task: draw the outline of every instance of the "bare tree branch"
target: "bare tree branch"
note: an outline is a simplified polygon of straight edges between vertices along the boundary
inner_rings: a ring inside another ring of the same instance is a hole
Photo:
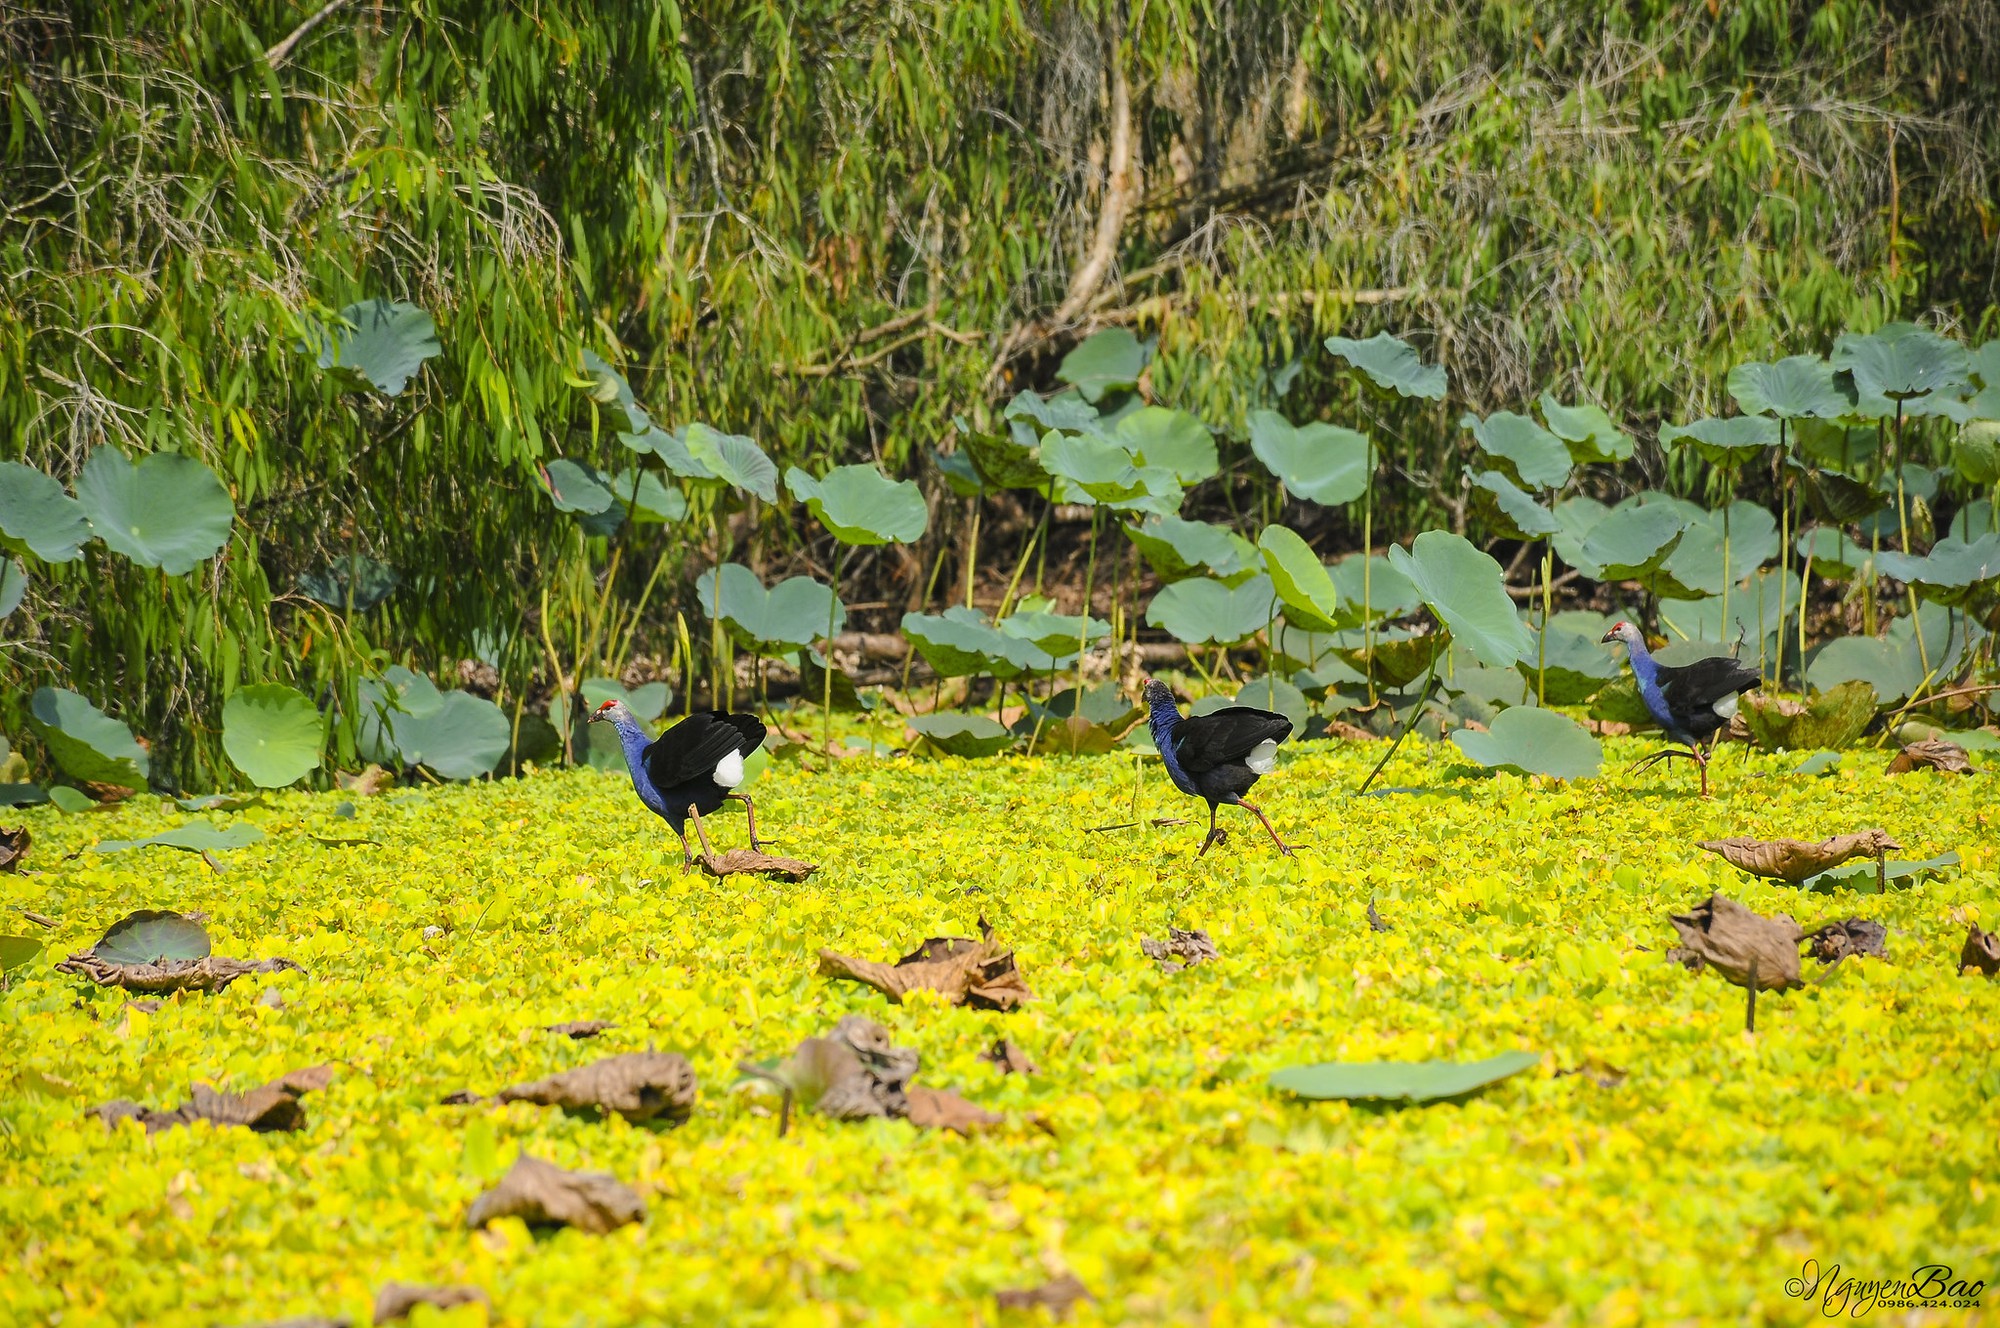
[[[266,50],[265,57],[267,64],[275,69],[284,63],[298,44],[328,17],[351,4],[353,0],[328,0],[323,6],[277,43]]]

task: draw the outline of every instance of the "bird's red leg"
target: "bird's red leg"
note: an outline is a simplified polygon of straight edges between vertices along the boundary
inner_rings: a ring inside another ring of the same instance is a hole
[[[693,864],[693,858],[685,833],[677,831],[677,835],[680,841],[683,852],[683,872],[691,868]]]
[[[712,864],[714,859],[712,847],[707,839],[701,816],[697,808],[691,805],[688,809],[694,825],[697,837],[701,845],[704,859]]]
[[[1238,805],[1252,812],[1260,821],[1281,853],[1286,857],[1294,856],[1293,849],[1282,840],[1263,812],[1256,806],[1240,799]]]
[[[733,792],[724,796],[728,798],[742,801],[745,805],[750,845],[753,851],[763,852],[766,845],[776,843],[768,840],[760,841],[756,832],[754,804],[748,795]]]
[[[1709,782],[1709,760],[1697,748],[1694,754],[1694,759],[1700,775],[1700,797],[1707,799],[1711,797]]]
[[[1201,847],[1196,854],[1199,859],[1213,844],[1220,842],[1226,837],[1226,832],[1219,829],[1216,823],[1216,819],[1219,808],[1216,804],[1211,804],[1211,824]]]

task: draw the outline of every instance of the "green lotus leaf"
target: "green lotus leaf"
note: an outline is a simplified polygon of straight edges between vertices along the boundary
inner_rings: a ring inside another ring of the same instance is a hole
[[[149,847],[167,847],[194,853],[207,853],[238,848],[264,841],[264,831],[256,825],[240,822],[221,827],[202,821],[193,821],[140,840],[104,840],[91,847],[98,852],[114,852]]]
[[[1591,403],[1564,405],[1546,390],[1539,399],[1539,405],[1549,431],[1564,442],[1573,462],[1577,464],[1615,462],[1627,459],[1634,453],[1635,441],[1631,435],[1618,427],[1606,411]]]
[[[851,545],[875,545],[913,542],[922,536],[928,525],[928,508],[916,482],[891,480],[870,464],[836,466],[819,480],[795,466],[786,471],[786,484],[793,496],[801,501],[838,541]]]
[[[1852,524],[1888,507],[1893,500],[1893,487],[1886,494],[1879,485],[1868,483],[1847,474],[1829,469],[1792,466],[1798,477],[1798,486],[1809,510],[1821,521],[1838,526]]]
[[[1031,643],[1053,656],[1075,655],[1080,639],[1087,644],[1101,639],[1110,632],[1110,624],[1103,620],[1075,615],[1062,615],[1041,611],[1017,611],[995,624],[1000,632],[1017,640]]]
[[[1034,644],[999,631],[975,610],[955,605],[940,615],[905,613],[900,625],[904,634],[937,675],[946,678],[988,675],[1005,680],[1027,672],[1050,672],[1055,657]]]
[[[69,496],[58,481],[31,467],[15,462],[0,462],[0,530],[16,548],[24,548],[46,562],[64,562],[74,560],[92,535],[90,524],[77,500]]]
[[[1889,857],[1879,864],[1865,860],[1848,863],[1811,876],[1799,883],[1799,888],[1806,890],[1848,889],[1863,893],[1877,893],[1879,883],[1912,885],[1925,878],[1943,875],[1947,871],[1962,864],[1961,855],[1953,849],[1931,858],[1913,861]]]
[[[994,486],[1007,489],[1044,489],[1048,483],[1048,473],[1042,468],[1039,457],[1041,434],[1028,419],[1018,418],[1006,434],[970,433],[962,440],[963,446],[980,473]]]
[[[1476,444],[1488,455],[1507,463],[1520,482],[1532,488],[1557,488],[1568,480],[1572,467],[1570,451],[1562,440],[1527,416],[1507,411],[1497,411],[1483,420],[1469,412],[1460,417],[1459,424],[1473,433]]]
[[[1435,530],[1418,534],[1407,552],[1393,545],[1387,554],[1392,564],[1407,577],[1419,596],[1451,633],[1453,640],[1490,667],[1511,667],[1532,649],[1533,642],[1506,592],[1500,564],[1462,537],[1450,532]]]
[[[1137,466],[1128,452],[1116,442],[1102,437],[1051,432],[1043,438],[1040,448],[1040,463],[1049,475],[1072,485],[1081,492],[1059,495],[1066,501],[1101,502],[1111,506],[1171,495],[1177,507],[1181,488],[1172,471],[1162,466]]]
[[[1340,618],[1344,626],[1361,626],[1368,622],[1402,617],[1415,610],[1421,602],[1409,580],[1382,555],[1364,556],[1357,552],[1343,557],[1327,568],[1335,587],[1340,607]]]
[[[1856,402],[1852,388],[1839,380],[1832,364],[1815,355],[1799,355],[1772,362],[1751,362],[1738,365],[1729,372],[1728,388],[1739,409],[1747,415],[1765,415],[1787,420],[1809,417],[1833,419],[1847,414]]]
[[[1949,536],[1964,542],[1970,542],[1985,534],[2000,533],[2000,519],[1996,519],[1996,509],[1989,499],[1980,499],[1960,506],[1953,516],[1945,533]]]
[[[1686,524],[1681,514],[1667,505],[1625,507],[1610,512],[1594,525],[1580,545],[1573,565],[1595,580],[1614,581],[1643,579],[1658,571],[1678,545]]]
[[[776,502],[778,474],[776,466],[753,440],[746,436],[727,434],[699,422],[689,424],[681,436],[687,455],[714,479],[736,489],[752,493],[767,502]]]
[[[837,635],[845,620],[845,610],[828,586],[804,575],[791,576],[766,588],[750,568],[731,562],[720,567],[720,610],[717,606],[717,572],[713,569],[702,573],[695,584],[703,613],[724,623],[737,640],[761,654],[769,655],[801,648],[828,636],[830,612],[832,633]]]
[[[240,688],[225,701],[222,713],[224,751],[232,763],[261,789],[287,787],[319,766],[326,733],[325,718],[306,695],[283,684],[267,683]]]
[[[1107,681],[1084,688],[1067,687],[1055,692],[1045,704],[1029,700],[1030,710],[1041,712],[1056,720],[1079,718],[1094,726],[1121,731],[1144,713],[1142,708],[1114,682]]]
[[[1879,573],[1916,586],[1926,598],[1945,604],[1961,604],[1978,592],[2000,589],[2000,534],[1987,534],[1969,542],[1948,537],[1937,542],[1927,554],[1919,557],[1885,550],[1875,559]]]
[[[614,507],[615,500],[603,476],[591,466],[566,459],[556,459],[547,463],[543,470],[546,490],[558,511],[590,516],[606,513]]]
[[[629,438],[641,438],[654,428],[651,417],[638,402],[626,378],[605,360],[586,348],[581,355],[584,372],[593,382],[588,394],[598,405],[609,408],[615,429]],[[628,446],[638,446],[628,441]]]
[[[1954,468],[1960,478],[1972,484],[1986,486],[2000,485],[2000,420],[1981,419],[1973,421],[1961,429],[1953,443],[1951,455]]]
[[[1589,534],[1612,510],[1606,505],[1589,497],[1577,496],[1561,500],[1550,510],[1559,528],[1550,539],[1556,554],[1566,565],[1577,569],[1593,579],[1599,579],[1599,574],[1582,556],[1582,546]]]
[[[400,584],[400,574],[393,568],[365,555],[356,554],[337,558],[322,571],[300,574],[297,583],[299,591],[319,603],[341,610],[348,609],[351,594],[353,612],[367,612],[382,603]]]
[[[1370,635],[1351,630],[1341,633],[1336,639],[1334,648],[1337,658],[1389,688],[1406,688],[1430,672],[1434,660],[1441,660],[1451,644],[1449,632],[1419,632],[1407,629],[1382,629]]]
[[[385,396],[398,396],[427,360],[442,354],[433,320],[423,309],[406,302],[378,298],[350,305],[339,312],[340,325],[329,329],[313,323],[306,328],[306,349],[316,355],[319,368],[347,370],[359,375]]]
[[[1662,424],[1659,430],[1659,442],[1663,448],[1691,447],[1710,464],[1727,467],[1740,465],[1768,447],[1776,446],[1779,441],[1779,430],[1776,421],[1764,415],[1742,415],[1732,417],[1699,419],[1684,425]]]
[[[1985,421],[2000,421],[2000,339],[1990,340],[1968,354],[1968,374],[1971,385],[1979,390],[1964,403],[1969,418]]]
[[[1447,390],[1447,374],[1442,366],[1424,364],[1418,352],[1405,341],[1386,332],[1380,332],[1364,341],[1337,336],[1325,338],[1324,346],[1332,354],[1348,361],[1379,389],[1407,397],[1442,400]]]
[[[1237,645],[1265,629],[1274,611],[1275,597],[1270,577],[1259,573],[1236,587],[1208,578],[1193,578],[1174,582],[1162,588],[1149,604],[1146,617],[1147,624],[1161,628],[1186,645]]]
[[[1890,323],[1869,334],[1845,333],[1835,341],[1831,357],[1833,368],[1849,371],[1861,401],[1861,413],[1892,414],[1893,410],[1870,409],[1869,397],[1902,403],[1929,396],[1954,397],[1969,384],[1971,361],[1964,347],[1929,330],[1907,323]]]
[[[1087,401],[1094,403],[1103,399],[1107,393],[1132,390],[1136,387],[1151,353],[1149,346],[1142,344],[1129,329],[1112,328],[1097,332],[1077,345],[1063,358],[1056,372],[1057,378],[1076,387]]]
[[[1252,452],[1291,493],[1324,506],[1342,505],[1360,498],[1367,488],[1377,458],[1368,436],[1350,429],[1318,422],[1295,427],[1273,410],[1253,410],[1248,417]]]
[[[1533,694],[1539,675],[1542,698],[1551,705],[1583,704],[1622,674],[1622,667],[1614,655],[1602,647],[1601,634],[1587,635],[1550,625],[1544,632],[1534,633],[1534,643],[1515,667]]]
[[[592,712],[607,701],[616,700],[624,702],[638,720],[648,723],[658,720],[671,700],[672,691],[667,683],[656,681],[628,689],[615,679],[597,677],[583,680],[578,689],[587,711]]]
[[[1815,525],[1802,532],[1795,543],[1795,550],[1802,559],[1810,557],[1812,571],[1828,580],[1845,581],[1866,568],[1871,557],[1870,550],[1852,539],[1844,530],[1832,526]]]
[[[1478,704],[1455,707],[1453,712],[1488,727],[1502,708],[1514,706],[1533,706],[1535,702],[1533,682],[1514,669],[1495,669],[1473,664],[1456,665],[1443,689],[1448,695],[1465,698]]]
[[[92,955],[106,962],[127,965],[143,965],[176,960],[198,960],[212,954],[210,937],[200,922],[176,912],[152,910],[143,910],[130,914],[113,925],[91,949]],[[182,828],[208,827],[198,822]]]
[[[230,494],[214,472],[197,460],[171,453],[150,453],[135,464],[113,447],[99,447],[90,454],[76,482],[77,503],[97,534],[110,548],[142,566],[159,567],[169,575],[182,575],[219,552],[229,540],[235,514]]]
[[[29,724],[43,740],[57,765],[75,780],[143,790],[149,771],[149,756],[125,725],[103,713],[82,696],[66,689],[43,686],[30,697]]]
[[[1254,545],[1228,528],[1169,515],[1150,517],[1135,525],[1122,527],[1149,565],[1164,582],[1205,571],[1228,584],[1238,584],[1262,568],[1261,555]]]
[[[1746,694],[1740,711],[1759,747],[1768,750],[1808,750],[1844,747],[1859,737],[1876,716],[1878,710],[1874,688],[1866,681],[1850,681],[1836,685],[1807,701],[1803,710],[1756,692]]]
[[[1468,471],[1474,488],[1485,496],[1480,508],[1488,521],[1504,535],[1518,539],[1533,539],[1558,533],[1562,527],[1553,514],[1515,486],[1505,474],[1497,471]]]
[[[1010,420],[1029,420],[1040,427],[1034,431],[1036,439],[1049,430],[1076,433],[1100,432],[1100,417],[1097,408],[1075,391],[1066,391],[1046,399],[1031,391],[1023,390],[1010,400],[1003,412],[1003,418]]]
[[[687,497],[678,489],[667,487],[655,472],[641,469],[622,471],[604,481],[616,501],[624,506],[634,523],[675,523],[684,519],[688,510]]]
[[[934,449],[931,453],[932,460],[949,489],[958,497],[974,497],[984,492],[989,486],[967,450],[962,449],[949,453]]]
[[[1477,764],[1490,768],[1503,767],[1564,779],[1588,778],[1599,774],[1602,756],[1601,743],[1577,722],[1557,712],[1537,707],[1513,706],[1499,713],[1488,731],[1454,730],[1449,739]]]
[[[1345,625],[1340,618],[1340,598],[1329,573],[1303,539],[1288,528],[1275,524],[1265,527],[1258,542],[1273,589],[1286,607],[1288,621],[1309,631],[1334,631]]]
[[[951,755],[970,758],[992,757],[1013,745],[1016,739],[1012,732],[988,716],[963,712],[938,712],[930,714],[907,717],[905,724],[922,737],[923,745]]]
[[[27,575],[24,567],[17,559],[0,560],[0,620],[4,620],[18,608],[25,596],[27,585]]]
[[[1416,1062],[1330,1063],[1285,1067],[1270,1075],[1271,1086],[1300,1097],[1317,1100],[1340,1099],[1401,1101],[1415,1104],[1462,1096],[1532,1067],[1541,1060],[1538,1053],[1513,1051],[1475,1062],[1426,1061]]]
[[[1217,474],[1220,467],[1215,440],[1201,420],[1186,412],[1157,406],[1145,406],[1120,418],[1111,437],[1129,452],[1140,467],[1162,467],[1171,472],[1180,484],[1192,486]]]
[[[1189,709],[1193,715],[1202,715],[1233,706],[1247,707],[1269,711],[1283,715],[1292,722],[1292,738],[1302,737],[1312,713],[1311,705],[1301,690],[1285,679],[1273,675],[1250,680],[1232,698],[1212,695],[1200,699]]]
[[[1723,599],[1718,593],[1691,599],[1662,599],[1658,605],[1661,628],[1674,636],[1698,640],[1732,642],[1740,640],[1753,643],[1775,637],[1783,628],[1795,626],[1802,582],[1796,568],[1791,569],[1781,578],[1778,568],[1765,568],[1733,586],[1728,601],[1728,621],[1724,622]],[[1781,623],[1777,615],[1781,586],[1787,621]]]
[[[1732,505],[1726,548],[1721,514],[1678,508],[1684,521],[1682,539],[1655,571],[1639,573],[1634,577],[1662,596],[1674,599],[1694,599],[1721,593],[1725,584],[1743,580],[1777,553],[1779,545],[1777,522],[1764,508],[1741,502]]]
[[[39,956],[45,947],[39,939],[29,936],[0,936],[0,973],[10,972],[25,966]]]
[[[654,455],[662,461],[669,473],[679,478],[700,482],[717,483],[724,482],[704,462],[696,458],[687,445],[687,429],[665,430],[654,423],[644,433],[619,435],[634,452]]]
[[[443,780],[475,779],[491,772],[508,749],[513,735],[507,715],[493,702],[463,691],[442,692],[438,707],[426,715],[393,714],[390,726],[399,756],[406,765],[422,765]]]
[[[1857,681],[1870,685],[1879,704],[1894,704],[1908,698],[1923,681],[1924,670],[1917,652],[1879,638],[1850,635],[1829,641],[1815,653],[1806,670],[1806,681],[1816,689],[1825,692],[1843,683]]]

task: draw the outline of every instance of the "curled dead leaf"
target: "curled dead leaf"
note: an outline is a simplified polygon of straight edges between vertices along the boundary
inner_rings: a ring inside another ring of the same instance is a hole
[[[467,1226],[476,1229],[502,1217],[518,1217],[531,1226],[567,1225],[592,1234],[603,1234],[645,1218],[645,1203],[635,1191],[607,1173],[571,1171],[523,1153],[495,1187],[478,1197],[467,1212]]]
[[[1048,1309],[1057,1322],[1065,1321],[1077,1301],[1096,1300],[1085,1285],[1074,1274],[1066,1274],[1033,1288],[1006,1289],[996,1292],[997,1307],[1002,1311],[1029,1310],[1039,1307]]]
[[[678,1124],[691,1114],[697,1091],[696,1078],[687,1060],[678,1054],[647,1052],[617,1055],[543,1079],[503,1088],[495,1097],[501,1102],[525,1101],[572,1110],[612,1111],[635,1123],[661,1118]]]
[[[857,981],[881,990],[893,1002],[900,1003],[903,996],[914,989],[938,992],[952,1003],[1006,1011],[1033,997],[1017,969],[1013,952],[995,938],[992,928],[980,918],[981,941],[955,937],[930,938],[893,965],[848,957],[823,947],[818,953],[820,975]]]
[[[1718,855],[1750,874],[1797,884],[1854,858],[1869,857],[1881,861],[1888,852],[1901,850],[1903,846],[1877,827],[1832,837],[1814,843],[1792,839],[1763,840],[1741,837],[1698,842],[1698,847]]]
[[[708,873],[719,878],[735,874],[763,875],[797,882],[802,881],[818,870],[818,865],[787,857],[769,855],[748,849],[734,849],[717,856],[705,852],[696,858]]]
[[[1891,761],[1886,768],[1886,773],[1893,774],[1909,773],[1919,769],[1930,769],[1945,773],[1973,774],[1968,756],[1964,748],[1940,738],[1930,738],[1906,745]]]
[[[1020,1048],[1007,1039],[1001,1037],[988,1050],[980,1054],[979,1058],[1000,1068],[1003,1073],[1030,1075],[1038,1073],[1038,1068]]]
[[[1163,941],[1142,937],[1141,948],[1144,954],[1158,963],[1167,971],[1173,972],[1218,958],[1218,951],[1204,929],[1186,930],[1170,927],[1167,940]]]
[[[1849,918],[1844,920],[1826,923],[1809,934],[1809,953],[1821,962],[1830,964],[1845,958],[1866,956],[1885,957],[1886,928],[1882,924],[1859,918]]]
[[[793,1054],[777,1067],[774,1077],[787,1087],[801,1107],[835,1119],[906,1116],[908,1109],[906,1087],[920,1066],[916,1050],[896,1047],[887,1029],[862,1015],[845,1016],[828,1035],[803,1040]]]
[[[1767,918],[1718,893],[1686,915],[1670,915],[1670,920],[1680,934],[1680,944],[1667,952],[1667,957],[1696,972],[1706,965],[1736,986],[1749,986],[1753,962],[1755,966],[1757,990],[1782,990],[1800,982],[1800,926],[1786,914]]]
[[[1003,1118],[972,1103],[954,1092],[912,1084],[906,1091],[908,1120],[920,1128],[944,1128],[966,1136],[983,1127],[1000,1123]]]
[[[283,957],[249,961],[211,955],[196,959],[170,960],[156,963],[124,964],[103,960],[88,951],[73,954],[55,966],[56,970],[89,978],[100,986],[117,986],[130,991],[170,992],[184,990],[210,992],[221,991],[234,981],[248,974],[290,970],[303,972],[303,967]]]
[[[490,1300],[485,1291],[471,1287],[436,1287],[391,1282],[383,1286],[376,1295],[373,1310],[373,1322],[378,1325],[407,1317],[418,1305],[428,1305],[441,1310],[477,1303],[491,1305]]]
[[[615,1023],[599,1020],[575,1020],[544,1026],[544,1031],[578,1040],[597,1036],[606,1031],[616,1027]]]
[[[297,1131],[307,1124],[300,1098],[330,1085],[334,1071],[331,1065],[320,1065],[286,1073],[264,1085],[243,1094],[219,1091],[206,1084],[196,1084],[189,1100],[173,1111],[156,1111],[122,1098],[91,1109],[109,1127],[114,1129],[120,1120],[137,1119],[149,1134],[204,1119],[218,1126],[242,1126],[258,1132]]]
[[[1975,924],[1969,924],[1967,936],[1959,958],[1958,971],[1961,977],[1967,969],[1971,968],[1990,978],[2000,973],[2000,932],[1988,933],[1983,931]]]
[[[372,797],[395,783],[395,776],[381,766],[371,764],[358,774],[336,772],[334,776],[336,786],[341,790],[360,797]]]
[[[32,842],[32,837],[27,827],[24,825],[14,830],[0,829],[0,872],[18,872]]]

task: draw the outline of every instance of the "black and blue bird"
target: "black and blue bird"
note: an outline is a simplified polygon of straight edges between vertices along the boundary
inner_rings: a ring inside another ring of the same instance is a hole
[[[1294,850],[1280,838],[1263,811],[1243,798],[1261,776],[1275,769],[1277,746],[1291,734],[1293,723],[1280,713],[1236,705],[1193,717],[1182,716],[1170,688],[1154,679],[1144,686],[1150,731],[1172,782],[1182,792],[1203,798],[1210,806],[1210,826],[1197,857],[1227,834],[1215,825],[1220,804],[1240,806],[1256,816],[1283,855],[1291,856]]]
[[[1662,665],[1652,656],[1640,631],[1628,621],[1615,624],[1601,640],[1624,643],[1642,700],[1650,714],[1670,737],[1688,750],[1668,749],[1643,759],[1635,770],[1668,758],[1684,756],[1692,760],[1700,772],[1702,798],[1710,797],[1706,745],[1711,750],[1714,736],[1729,725],[1738,710],[1738,696],[1757,687],[1762,679],[1758,671],[1729,656],[1707,657],[1682,666]]]
[[[604,701],[591,716],[591,722],[609,721],[617,731],[634,788],[643,803],[672,827],[681,841],[684,868],[693,862],[685,830],[691,817],[705,855],[713,856],[700,818],[716,813],[729,799],[744,803],[752,850],[761,852],[765,842],[757,838],[754,804],[748,795],[735,791],[745,778],[745,758],[759,749],[766,736],[766,726],[754,716],[716,711],[691,713],[653,740],[621,700]]]

